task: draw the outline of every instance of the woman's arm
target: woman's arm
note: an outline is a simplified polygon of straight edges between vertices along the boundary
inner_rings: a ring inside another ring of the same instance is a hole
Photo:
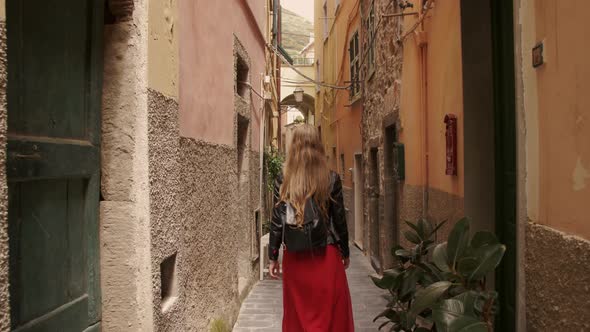
[[[269,243],[269,247],[268,256],[270,260],[274,261],[278,260],[279,252],[280,247],[282,242],[282,235],[283,227],[281,211],[281,206],[276,204],[280,201],[280,188],[282,181],[282,176],[279,176],[275,181],[273,193],[273,209],[270,226]]]
[[[340,177],[337,173],[333,173],[335,178],[334,183],[331,194],[331,197],[333,200],[330,205],[331,205],[331,212],[333,225],[336,232],[339,238],[339,244],[340,248],[343,258],[348,258],[350,254],[349,249],[349,237],[347,227],[343,197],[342,188],[342,183]]]

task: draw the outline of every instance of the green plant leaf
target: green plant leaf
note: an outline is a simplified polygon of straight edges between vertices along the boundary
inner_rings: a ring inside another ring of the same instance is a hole
[[[412,243],[416,244],[420,244],[422,241],[422,240],[419,235],[418,235],[414,232],[409,230],[405,230],[407,231],[404,231],[404,236],[406,239]]]
[[[477,268],[478,264],[478,260],[474,257],[464,257],[459,260],[458,265],[458,272],[464,276],[469,277],[473,271]]]
[[[444,279],[443,275],[442,274],[436,266],[431,263],[427,262],[419,262],[414,264],[419,267],[431,275],[437,280],[435,281],[440,281]]]
[[[380,318],[384,317],[388,318],[388,321],[395,322],[399,322],[399,317],[398,313],[394,310],[388,308],[382,312],[373,319],[373,322],[375,322]]]
[[[420,327],[416,329],[415,328],[414,332],[429,332],[432,330],[422,327]]]
[[[464,303],[457,299],[449,299],[441,302],[439,306],[433,310],[433,317],[437,330],[441,332],[487,332],[487,328],[484,322],[473,316],[465,313],[465,308]]]
[[[440,281],[435,283],[434,283],[427,287],[416,292],[415,299],[410,310],[410,315],[416,316],[426,309],[430,307],[437,302],[440,298],[453,283],[446,281]]]
[[[434,263],[440,270],[444,272],[448,272],[450,271],[448,263],[447,247],[447,243],[446,242],[436,246],[433,252],[433,256],[432,258]]]
[[[398,256],[395,251],[402,250],[408,251],[399,245],[397,245],[391,250],[392,256],[393,256],[397,258],[399,262],[403,265],[404,264],[410,260],[411,254],[407,257],[408,256]]]
[[[418,225],[419,227],[423,232],[421,236],[424,240],[426,240],[430,238],[432,234],[433,229],[433,225],[432,224],[428,219],[423,218],[419,221]]]
[[[454,268],[461,257],[462,257],[463,253],[467,247],[469,238],[469,221],[466,217],[456,222],[449,236],[447,247],[448,261],[449,266]]]
[[[498,244],[499,242],[495,235],[493,233],[486,231],[480,231],[476,232],[471,241],[471,247],[475,248],[479,248],[486,245]]]
[[[414,224],[408,221],[405,221],[405,222],[409,227],[413,229],[420,238],[424,238],[424,235],[423,230],[419,225],[421,224]]]
[[[395,251],[395,255],[399,257],[410,258],[413,256],[412,252],[408,250],[404,249],[399,249]]]
[[[469,280],[476,280],[480,279],[484,277],[489,273],[495,270],[501,261],[506,250],[506,246],[499,244],[495,244],[478,248],[475,253],[478,261],[478,265],[469,276]]]
[[[404,273],[399,276],[400,280],[400,286],[398,292],[398,298],[403,302],[408,301],[410,296],[415,292],[416,287],[418,280],[422,277],[423,271],[413,266],[404,271]]]
[[[471,316],[476,317],[476,303],[482,302],[480,294],[474,291],[466,291],[462,293],[452,298],[452,299],[460,301],[463,305],[462,313]]]
[[[383,275],[391,276],[395,278],[396,277],[404,271],[402,268],[394,268],[392,269],[388,269],[383,271]]]
[[[464,303],[457,299],[448,299],[440,302],[437,306],[433,308],[433,312],[432,314],[433,320],[438,331],[443,332],[449,332],[452,322],[464,316]]]
[[[397,278],[391,275],[384,275],[384,276],[380,278],[375,276],[370,276],[370,277],[376,286],[382,289],[386,289],[388,290],[392,288],[395,284]]]
[[[472,317],[466,316],[462,316],[452,322],[449,327],[449,331],[456,332],[488,332],[487,327],[485,323],[479,320]]]
[[[446,224],[447,220],[442,221],[440,224],[439,224],[435,226],[435,227],[427,237],[428,237],[428,238],[434,234],[445,224]]]

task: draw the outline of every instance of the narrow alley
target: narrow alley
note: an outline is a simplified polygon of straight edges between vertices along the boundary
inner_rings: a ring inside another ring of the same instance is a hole
[[[376,331],[383,322],[386,331],[515,332],[590,332],[590,44],[590,0],[0,0],[0,332],[291,332],[301,326],[332,324],[334,330]],[[281,253],[279,242],[285,244],[287,261],[295,262],[285,284],[287,299],[282,298],[283,282],[270,279]],[[346,291],[341,262],[346,264],[350,247],[353,260],[347,272],[354,322],[347,297],[323,295]],[[306,260],[305,251],[327,246],[324,260]],[[286,329],[281,329],[283,299],[288,308]],[[302,307],[311,314],[303,318],[291,313]],[[322,309],[346,318],[335,323]],[[299,295],[317,289],[317,298]],[[320,317],[330,322],[299,322]],[[335,278],[312,279],[321,273]]]
[[[372,322],[375,316],[382,312],[387,302],[383,296],[387,292],[375,287],[369,277],[374,271],[359,249],[351,248],[351,264],[347,272],[348,283],[351,293],[355,326],[355,332],[372,332],[376,331],[381,322]],[[243,303],[233,332],[281,332],[282,312],[282,289],[280,280],[267,279],[257,283]]]

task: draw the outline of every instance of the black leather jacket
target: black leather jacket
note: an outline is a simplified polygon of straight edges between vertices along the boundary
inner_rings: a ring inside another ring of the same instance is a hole
[[[338,174],[332,171],[330,171],[331,180],[333,184],[331,194],[332,199],[329,204],[329,212],[332,219],[332,228],[336,234],[337,240],[337,244],[339,247],[343,258],[349,257],[349,239],[346,220],[342,189],[342,183]],[[286,214],[286,206],[283,204],[277,204],[280,199],[280,187],[282,183],[282,176],[279,176],[274,185],[273,210],[270,228],[269,250],[268,254],[270,260],[277,260],[279,255],[279,250],[282,242],[283,220]]]

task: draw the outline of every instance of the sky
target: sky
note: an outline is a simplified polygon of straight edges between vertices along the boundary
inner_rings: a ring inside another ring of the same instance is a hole
[[[308,20],[313,23],[314,19],[314,0],[281,0],[281,6],[285,8],[302,16]]]

